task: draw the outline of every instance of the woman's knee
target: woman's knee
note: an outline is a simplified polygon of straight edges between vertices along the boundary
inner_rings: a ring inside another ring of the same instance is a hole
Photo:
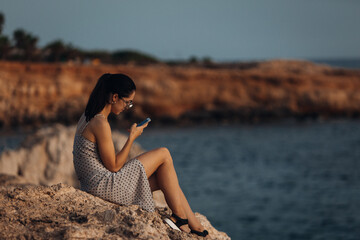
[[[172,158],[169,150],[165,147],[162,147],[158,149],[161,153],[164,160],[164,162],[172,163]]]

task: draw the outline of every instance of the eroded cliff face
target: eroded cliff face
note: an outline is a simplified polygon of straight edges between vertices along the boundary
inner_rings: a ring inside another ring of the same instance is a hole
[[[156,209],[156,213],[149,213],[136,206],[122,206],[108,202],[77,189],[79,186],[74,169],[72,158],[72,150],[75,127],[66,127],[58,124],[52,127],[41,128],[26,139],[18,149],[5,151],[0,154],[0,239],[85,239],[89,238],[102,239],[197,239],[194,235],[173,230],[163,222],[164,217],[169,216],[170,212],[163,195],[160,190],[153,193]],[[208,230],[212,239],[230,239],[225,233],[217,231],[203,215],[196,213],[200,221]],[[116,151],[120,150],[126,141],[127,137],[119,132],[112,132],[113,140]],[[138,144],[134,143],[128,158],[133,158],[144,151]]]
[[[226,66],[214,66],[210,68],[191,66],[180,66],[156,65],[144,66],[122,65],[78,66],[72,65],[0,62],[0,122],[3,127],[46,122],[52,122],[75,123],[83,111],[89,95],[99,77],[104,73],[125,73],[135,80],[138,89],[135,99],[135,108],[125,115],[133,119],[138,119],[150,116],[154,119],[171,119],[175,120],[198,119],[229,119],[233,118],[246,119],[267,117],[312,116],[359,116],[360,110],[360,94],[357,90],[360,86],[360,71],[339,69],[313,64],[309,62],[276,60],[249,64]]]

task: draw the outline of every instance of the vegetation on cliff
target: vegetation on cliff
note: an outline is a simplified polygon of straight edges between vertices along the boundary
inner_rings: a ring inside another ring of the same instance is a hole
[[[139,64],[150,64],[159,62],[158,59],[151,55],[134,50],[118,50],[114,52],[111,52],[103,50],[95,50],[91,51],[78,48],[69,43],[67,44],[60,39],[55,40],[45,45],[42,49],[37,46],[39,38],[26,30],[19,28],[14,31],[12,38],[2,34],[2,30],[5,23],[5,18],[4,14],[0,12],[0,59],[13,61],[58,62],[63,62],[74,61],[79,63],[92,62],[96,64],[98,62],[115,64],[120,63],[127,63],[131,62]]]

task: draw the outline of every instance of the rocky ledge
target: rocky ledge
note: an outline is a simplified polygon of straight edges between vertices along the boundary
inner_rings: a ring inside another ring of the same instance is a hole
[[[78,185],[72,161],[72,145],[76,127],[66,127],[59,124],[52,127],[43,128],[28,136],[18,149],[7,150],[0,154],[0,239],[82,239],[86,238],[97,239],[197,239],[194,235],[172,230],[162,219],[170,213],[161,191],[156,191],[153,195],[157,211],[153,213],[146,212],[137,206],[122,206],[108,202],[77,189]],[[203,215],[196,213],[201,222],[208,230],[212,239],[230,239],[225,233],[217,231]],[[126,136],[118,132],[113,132],[113,138],[115,149],[119,149],[126,142]],[[133,158],[144,151],[136,142],[131,149],[129,158]]]
[[[204,239],[193,235],[171,229],[163,222],[163,218],[169,214],[169,208],[156,208],[156,212],[152,213],[143,210],[137,206],[123,206],[111,203],[62,183],[50,186],[39,186],[30,184],[26,184],[24,180],[18,177],[0,174],[0,239],[7,239],[121,239]],[[211,237],[208,239],[230,239],[227,235],[214,229],[206,218],[200,214],[196,213],[201,222],[208,230]]]

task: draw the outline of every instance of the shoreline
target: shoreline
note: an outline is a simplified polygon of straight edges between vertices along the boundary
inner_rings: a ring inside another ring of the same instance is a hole
[[[125,126],[131,122],[138,122],[149,116],[155,121],[165,125],[216,122],[250,122],[272,121],[284,118],[310,119],[347,117],[352,118],[360,118],[360,93],[356,90],[360,88],[360,70],[351,70],[316,64],[304,61],[286,60],[272,60],[261,62],[249,62],[229,66],[218,64],[206,66],[184,66],[180,65],[171,66],[163,64],[141,66],[137,65],[101,65],[97,66],[8,62],[0,61],[0,83],[4,86],[0,91],[0,129],[10,129],[19,127],[36,128],[47,124],[60,123],[67,125],[75,124],[85,108],[89,94],[98,77],[105,72],[121,72],[130,76],[134,79],[138,87],[134,109],[121,115],[114,123]]]

